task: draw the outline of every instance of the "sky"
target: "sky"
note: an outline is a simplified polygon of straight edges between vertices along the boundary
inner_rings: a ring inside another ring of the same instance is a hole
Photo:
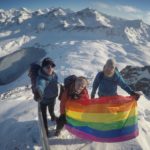
[[[0,0],[0,9],[20,8],[23,7],[33,10],[54,7],[70,8],[72,10],[77,11],[88,7],[94,9],[95,9],[103,13],[105,13],[109,15],[115,16],[127,19],[141,19],[146,23],[150,24],[150,0]]]

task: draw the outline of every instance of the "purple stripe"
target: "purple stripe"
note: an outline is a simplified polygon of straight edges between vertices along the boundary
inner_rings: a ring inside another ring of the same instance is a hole
[[[65,125],[66,129],[70,132],[78,137],[88,140],[92,141],[101,142],[111,142],[109,143],[116,142],[120,142],[129,140],[134,138],[138,136],[139,135],[139,131],[137,130],[133,132],[130,134],[123,136],[115,138],[98,138],[96,137],[81,131],[71,127],[67,125]]]

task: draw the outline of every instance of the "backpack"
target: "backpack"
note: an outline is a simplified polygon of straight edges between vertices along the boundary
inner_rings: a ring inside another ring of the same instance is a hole
[[[73,75],[71,75],[67,77],[64,79],[64,88],[69,88],[72,83],[76,80],[77,76]]]
[[[60,87],[60,93],[58,99],[61,100],[61,97],[65,89],[68,89],[75,80],[76,80],[77,76],[73,75],[71,75],[67,77],[64,79],[64,85],[61,84]]]
[[[38,73],[41,68],[41,66],[40,65],[36,63],[32,63],[30,66],[28,75],[30,78],[31,82],[31,86],[32,92],[34,95],[34,100],[37,101],[39,101],[37,100],[41,97],[40,96],[36,88],[36,81],[38,74]]]

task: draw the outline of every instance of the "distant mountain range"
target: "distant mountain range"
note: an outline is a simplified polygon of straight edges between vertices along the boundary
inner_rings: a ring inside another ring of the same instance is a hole
[[[99,32],[99,33],[112,38],[115,36],[122,38],[136,44],[140,43],[144,43],[148,41],[150,41],[150,25],[148,25],[141,20],[127,20],[115,17],[109,16],[92,9],[87,8],[80,11],[75,12],[71,10],[59,8],[41,9],[34,11],[29,10],[25,8],[22,8],[18,10],[14,9],[11,9],[6,11],[2,9],[0,9],[0,27],[1,31],[8,30],[14,30],[18,29],[21,32],[26,32],[26,34],[30,33],[34,31],[39,32],[47,30],[49,32],[53,30],[70,31],[68,32],[76,31],[80,31]]]

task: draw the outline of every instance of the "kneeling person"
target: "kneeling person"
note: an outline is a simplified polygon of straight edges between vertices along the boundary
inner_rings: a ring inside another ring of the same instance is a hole
[[[72,101],[76,100],[89,99],[89,97],[88,92],[86,88],[88,84],[88,82],[86,78],[81,76],[82,77],[75,77],[74,75],[74,80],[68,87],[67,84],[64,88],[64,91],[62,93],[60,97],[61,102],[60,103],[60,116],[57,121],[57,125],[55,135],[58,136],[63,127],[66,122],[65,107],[67,101]]]

